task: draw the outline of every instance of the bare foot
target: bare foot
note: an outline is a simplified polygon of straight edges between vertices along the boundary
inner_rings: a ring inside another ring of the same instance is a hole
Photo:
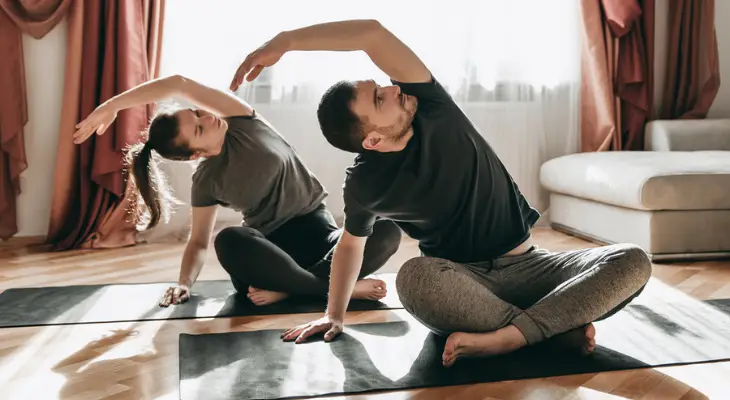
[[[465,357],[484,357],[493,356],[514,351],[526,345],[527,341],[517,327],[510,325],[506,327],[493,332],[483,333],[465,333],[459,332],[451,334],[447,339],[442,356],[442,362],[445,367],[449,367],[453,365],[457,359]]]
[[[554,345],[574,350],[578,350],[581,354],[586,355],[590,354],[595,350],[596,344],[595,338],[596,332],[594,325],[590,323],[584,326],[579,327],[551,338],[549,342]]]
[[[261,306],[275,303],[285,299],[289,297],[289,294],[285,293],[265,290],[249,286],[247,297],[256,305]]]
[[[386,284],[384,281],[376,279],[363,279],[357,281],[354,288],[353,293],[351,297],[354,299],[379,300],[385,297],[387,293]]]

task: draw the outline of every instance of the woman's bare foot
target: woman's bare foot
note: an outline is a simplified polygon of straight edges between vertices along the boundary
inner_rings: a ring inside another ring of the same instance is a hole
[[[586,325],[555,336],[549,339],[550,343],[560,347],[579,351],[582,355],[587,355],[591,353],[595,350],[596,344],[595,337],[596,333],[595,326],[591,323]]]
[[[265,290],[249,286],[247,297],[256,305],[261,306],[275,303],[285,299],[289,297],[289,294],[285,293]]]
[[[387,293],[386,284],[384,281],[376,279],[363,279],[356,282],[351,298],[356,299],[379,300],[385,297]]]
[[[387,293],[385,281],[374,279],[363,279],[357,281],[354,288],[352,296],[353,299],[379,300],[385,297]],[[289,293],[271,291],[249,286],[247,297],[256,305],[261,306],[276,303],[289,297]]]
[[[451,334],[447,339],[442,356],[442,362],[445,367],[449,367],[453,365],[458,358],[469,357],[482,357],[493,356],[514,351],[526,345],[527,341],[517,327],[510,325],[494,332],[482,333],[465,333],[459,332]]]

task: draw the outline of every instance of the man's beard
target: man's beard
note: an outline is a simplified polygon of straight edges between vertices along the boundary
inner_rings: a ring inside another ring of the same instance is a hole
[[[388,127],[382,128],[377,129],[377,131],[387,137],[387,140],[391,142],[396,143],[400,142],[410,131],[411,125],[413,118],[413,113],[407,112],[407,110],[404,119],[395,124]]]
[[[413,118],[412,117],[408,119],[407,119],[406,123],[403,126],[398,133],[392,136],[392,140],[397,143],[401,141],[403,138],[407,136],[411,128],[411,122]]]
[[[411,125],[415,115],[415,109],[411,110],[407,109],[405,103],[400,105],[402,112],[403,110],[404,119],[399,129],[393,129],[394,133],[390,135],[392,140],[395,142],[398,142],[406,136],[411,129]]]
[[[404,107],[405,116],[405,120],[398,134],[394,135],[393,140],[396,142],[398,142],[406,136],[410,130],[415,113],[414,111],[406,110]]]
[[[397,123],[388,127],[375,129],[380,133],[386,136],[388,141],[395,143],[398,143],[407,136],[411,129],[411,125],[415,115],[415,110],[408,110],[404,105],[400,105],[404,117]]]

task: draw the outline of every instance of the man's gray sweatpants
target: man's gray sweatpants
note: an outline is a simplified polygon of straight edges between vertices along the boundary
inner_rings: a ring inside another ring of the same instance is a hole
[[[396,283],[397,291],[404,308],[419,321],[438,334],[445,335],[454,332],[490,332],[512,324],[522,332],[529,344],[535,344],[553,336],[607,317],[621,309],[640,293],[651,276],[651,263],[647,255],[640,247],[630,244],[617,244],[602,247],[563,252],[551,252],[534,246],[523,255],[505,256],[492,261],[470,264],[461,264],[434,257],[417,257],[406,262],[397,274]]]

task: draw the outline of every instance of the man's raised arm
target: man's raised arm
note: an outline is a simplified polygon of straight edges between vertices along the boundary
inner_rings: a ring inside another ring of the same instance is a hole
[[[263,69],[276,63],[284,53],[291,51],[364,51],[375,64],[380,69],[393,80],[405,83],[427,82],[431,80],[431,72],[412,50],[391,32],[376,20],[350,20],[318,24],[280,33],[249,55],[240,66],[231,84],[231,89],[235,90],[244,80],[252,81]]]

